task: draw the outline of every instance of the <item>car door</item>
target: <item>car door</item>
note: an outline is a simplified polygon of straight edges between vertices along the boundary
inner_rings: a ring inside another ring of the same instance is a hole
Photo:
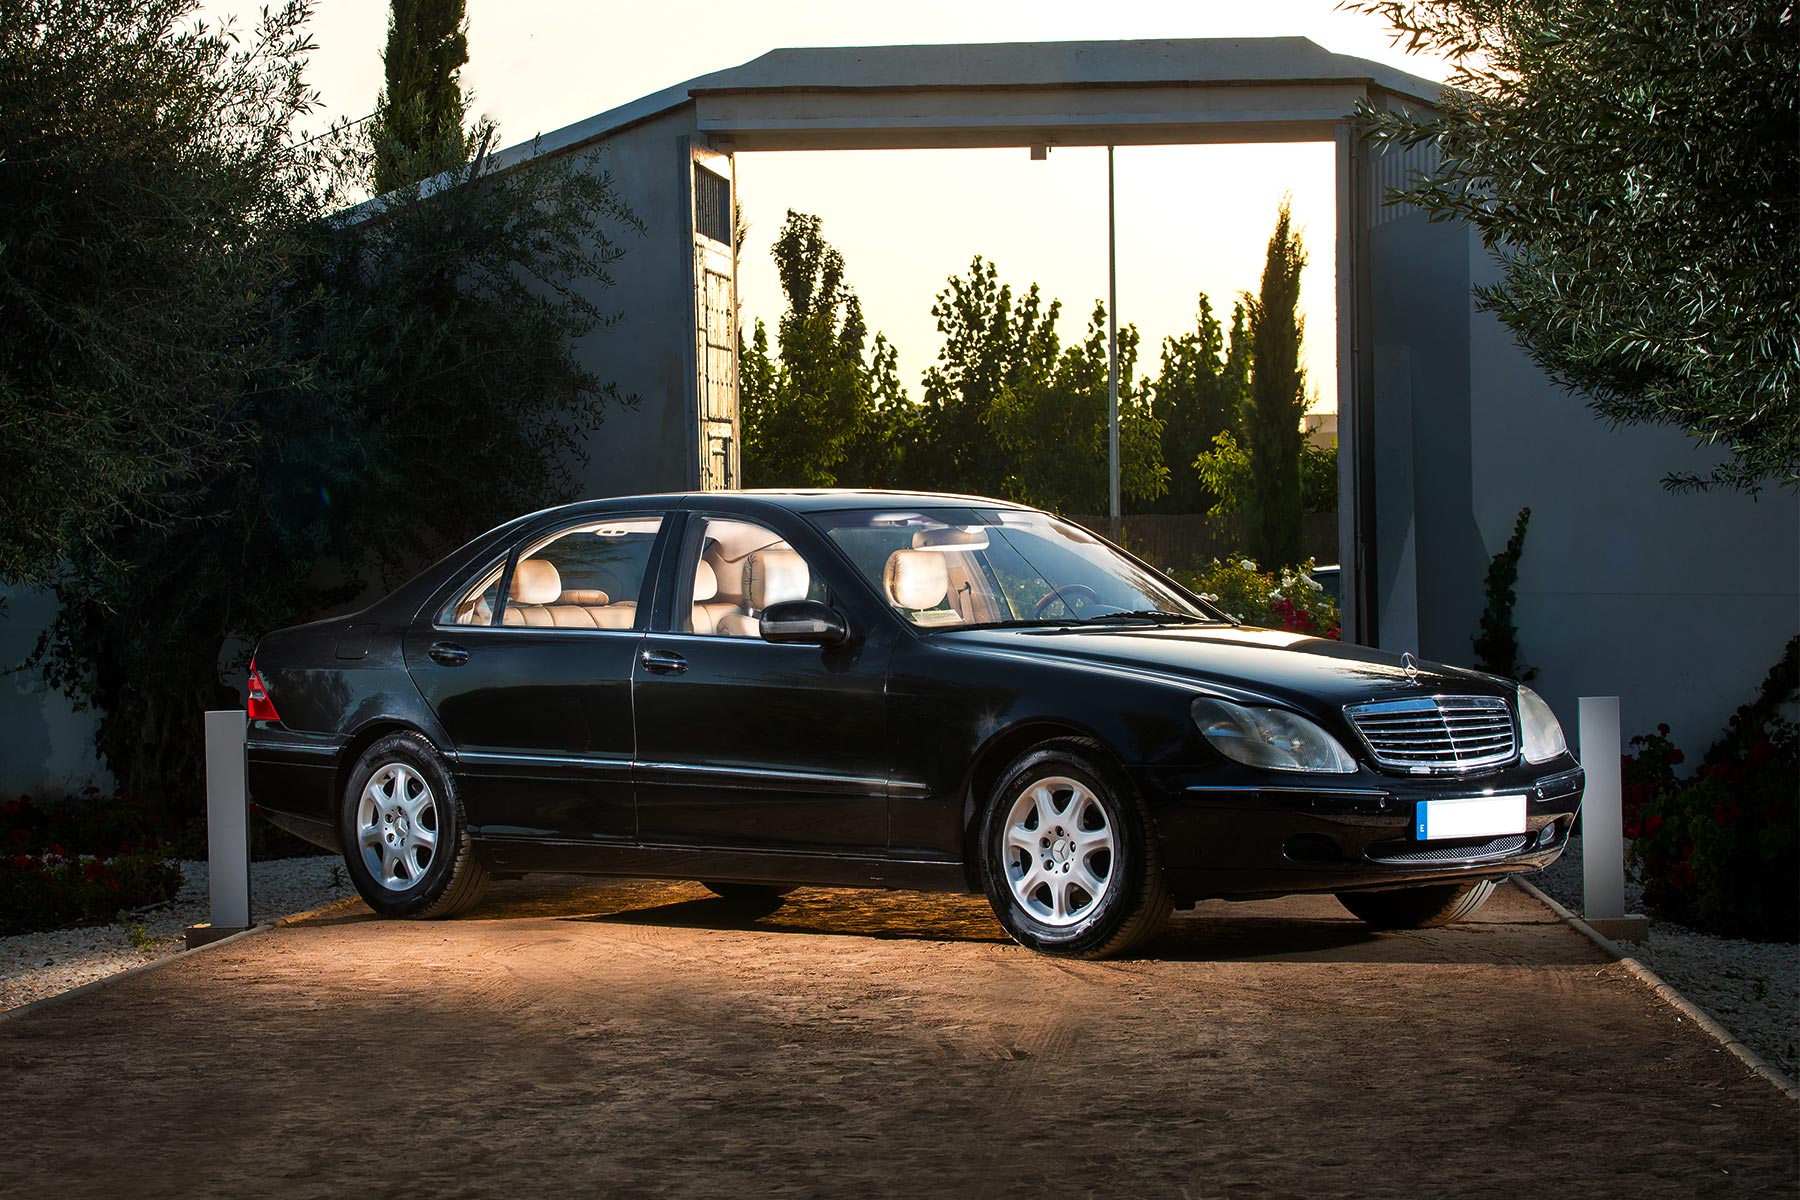
[[[757,612],[781,600],[812,598],[840,607],[832,580],[819,569],[830,557],[798,549],[765,522],[723,513],[690,512],[680,547],[664,554],[670,602],[658,610],[656,627],[644,640],[634,672],[638,748],[638,833],[645,844],[881,856],[886,851],[888,777],[885,688],[894,631],[864,620],[845,646],[776,645],[760,640]]]
[[[465,584],[406,638],[406,663],[450,737],[472,827],[484,837],[627,843],[637,834],[631,766],[635,749],[631,694],[633,670],[647,617],[664,516],[661,512],[594,515],[535,531]]]

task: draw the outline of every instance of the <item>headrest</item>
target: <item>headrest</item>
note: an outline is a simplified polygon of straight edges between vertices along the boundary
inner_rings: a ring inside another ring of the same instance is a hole
[[[948,568],[945,555],[938,551],[901,549],[893,552],[887,560],[884,575],[885,588],[890,602],[900,608],[916,611],[934,608],[945,600],[949,586]]]
[[[747,556],[744,568],[744,583],[747,602],[750,608],[760,610],[774,604],[806,598],[810,584],[810,570],[798,553],[792,550],[762,550]]]
[[[563,589],[557,601],[562,604],[597,607],[606,606],[611,602],[607,592],[599,589]]]
[[[713,566],[703,559],[697,564],[694,584],[692,602],[697,604],[712,600],[717,595],[718,589],[717,577]]]
[[[722,601],[741,603],[743,598],[743,568],[741,563],[736,563],[726,559],[718,541],[708,541],[703,551],[701,561],[713,569],[715,582],[715,597]]]
[[[561,594],[560,576],[554,565],[547,560],[528,559],[519,562],[515,568],[509,591],[511,599],[521,604],[551,604],[556,602]]]

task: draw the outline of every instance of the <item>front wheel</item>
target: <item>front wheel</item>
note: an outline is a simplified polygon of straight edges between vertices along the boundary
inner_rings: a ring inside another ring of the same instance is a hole
[[[1497,881],[1482,880],[1459,884],[1438,885],[1370,892],[1337,893],[1337,899],[1351,913],[1372,926],[1382,929],[1418,929],[1444,926],[1471,916],[1492,894]]]
[[[1072,741],[1047,744],[1023,756],[1008,768],[988,800],[980,835],[982,876],[990,904],[1006,932],[1027,948],[1053,955],[1098,959],[1124,954],[1162,931],[1172,907],[1148,818],[1131,787],[1108,766],[1093,743]]]
[[[438,918],[453,916],[476,903],[485,891],[490,876],[473,851],[462,806],[452,779],[432,744],[417,733],[403,732],[382,737],[366,749],[353,770],[340,805],[340,836],[349,876],[366,903],[381,917]]]

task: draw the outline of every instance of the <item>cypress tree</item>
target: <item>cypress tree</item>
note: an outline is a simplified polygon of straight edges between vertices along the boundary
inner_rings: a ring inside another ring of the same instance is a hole
[[[463,124],[469,103],[461,88],[459,68],[469,60],[464,0],[392,0],[387,44],[383,56],[387,82],[374,114],[374,185],[378,195],[405,186],[461,165],[468,159],[469,141]]]
[[[1245,298],[1250,346],[1249,385],[1240,413],[1241,438],[1251,469],[1244,506],[1246,548],[1263,568],[1295,564],[1302,556],[1301,422],[1305,407],[1304,373],[1299,361],[1304,326],[1298,310],[1301,271],[1307,261],[1299,236],[1292,231],[1289,203],[1283,200],[1269,245],[1259,295]]]

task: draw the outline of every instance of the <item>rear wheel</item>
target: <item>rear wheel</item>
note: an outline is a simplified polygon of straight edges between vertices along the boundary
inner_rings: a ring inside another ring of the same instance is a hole
[[[464,812],[452,779],[435,749],[421,734],[405,732],[382,737],[365,751],[352,772],[340,805],[340,836],[349,876],[368,906],[384,917],[439,918],[452,916],[475,904],[484,892],[490,876],[473,851]]]
[[[1003,928],[1020,944],[1046,954],[1096,959],[1125,954],[1162,931],[1172,907],[1147,817],[1134,792],[1103,759],[1098,746],[1081,740],[1048,744],[1024,755],[1009,767],[990,796],[980,835],[983,879],[990,903]]]
[[[1339,892],[1336,897],[1348,911],[1372,926],[1383,929],[1413,929],[1445,926],[1472,915],[1491,895],[1496,885],[1493,879],[1459,884],[1436,885],[1371,892]]]

